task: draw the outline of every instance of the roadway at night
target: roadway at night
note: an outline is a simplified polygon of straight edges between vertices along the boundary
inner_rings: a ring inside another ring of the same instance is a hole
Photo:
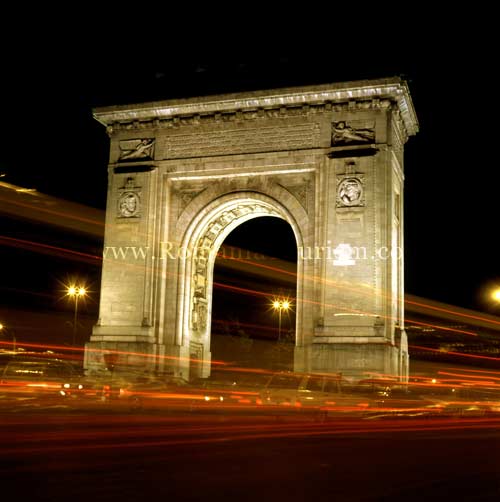
[[[406,500],[498,500],[500,495],[500,473],[498,455],[500,444],[500,418],[423,418],[385,419],[335,418],[319,421],[293,415],[265,416],[191,414],[172,416],[161,414],[124,414],[105,409],[91,413],[47,407],[44,411],[2,412],[0,467],[3,494],[8,492],[17,500],[116,500],[123,501],[143,499],[186,500]]]

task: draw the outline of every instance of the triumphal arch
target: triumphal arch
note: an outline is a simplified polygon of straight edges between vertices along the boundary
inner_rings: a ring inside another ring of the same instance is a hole
[[[341,372],[354,377],[374,373],[406,376],[408,371],[408,348],[404,327],[403,226],[403,148],[409,136],[417,134],[418,124],[406,82],[394,78],[201,97],[94,109],[94,117],[105,126],[110,138],[109,177],[99,319],[86,349],[85,367],[90,370],[104,366],[111,353],[115,365],[138,365],[146,371],[168,371],[188,378],[195,362],[203,377],[210,374],[211,305],[214,262],[218,248],[233,229],[249,219],[268,215],[285,220],[294,231],[298,249],[294,370],[312,372]]]

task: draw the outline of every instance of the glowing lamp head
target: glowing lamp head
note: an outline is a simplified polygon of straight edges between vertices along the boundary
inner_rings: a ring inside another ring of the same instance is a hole
[[[0,323],[0,331],[3,330],[4,327],[3,324]]]
[[[500,288],[498,288],[492,292],[492,297],[495,301],[500,303]]]
[[[280,301],[276,300],[273,302],[273,306],[275,309],[279,309],[281,306],[281,305]]]
[[[288,310],[290,306],[290,305],[289,301],[286,300],[282,302],[282,307],[284,310]]]
[[[67,288],[67,295],[73,297],[81,297],[86,295],[86,291],[85,287],[73,286],[71,286]]]

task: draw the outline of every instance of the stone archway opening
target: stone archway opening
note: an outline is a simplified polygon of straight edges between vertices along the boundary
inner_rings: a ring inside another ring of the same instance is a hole
[[[257,368],[269,370],[293,370],[293,359],[295,340],[295,319],[297,276],[297,246],[293,230],[287,222],[279,218],[262,217],[250,220],[240,225],[229,234],[219,249],[214,268],[211,340],[212,360],[229,362],[242,368]],[[274,298],[289,298],[292,307],[282,313],[281,326],[279,322],[279,313],[271,307]],[[216,377],[217,365],[212,365],[212,375]]]
[[[286,209],[273,199],[261,193],[245,192],[235,192],[216,200],[202,210],[187,233],[183,246],[191,251],[185,265],[183,284],[185,288],[181,296],[183,315],[180,328],[182,335],[181,343],[189,352],[188,373],[190,378],[209,377],[211,370],[212,305],[214,285],[214,268],[218,253],[221,249],[225,240],[237,227],[255,219],[280,219],[291,230],[295,253],[302,240],[297,225]],[[264,291],[253,290],[254,294],[263,299],[267,304],[271,302],[272,295],[288,289],[297,299],[295,303],[295,325],[293,330],[291,319],[283,319],[284,332],[300,330],[301,292],[297,282],[297,264],[294,271],[288,274],[296,284],[291,288],[277,284],[276,291],[272,292],[272,281]],[[293,349],[289,357],[293,362]],[[249,295],[252,288],[247,288]]]

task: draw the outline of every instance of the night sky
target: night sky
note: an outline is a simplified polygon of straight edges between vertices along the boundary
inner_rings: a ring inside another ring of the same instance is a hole
[[[485,301],[487,287],[500,282],[500,267],[498,263],[498,162],[496,158],[497,128],[492,127],[493,118],[498,116],[498,102],[485,68],[485,46],[480,38],[472,40],[461,37],[458,29],[451,39],[443,36],[429,51],[417,43],[412,49],[402,42],[402,51],[380,50],[360,42],[345,50],[330,44],[300,52],[283,42],[264,49],[233,49],[231,53],[203,44],[202,49],[182,50],[170,44],[166,54],[158,40],[143,52],[136,47],[120,51],[120,57],[113,57],[114,46],[111,39],[72,51],[69,59],[56,43],[54,51],[34,43],[25,53],[20,49],[4,61],[2,111],[0,134],[0,180],[101,209],[106,204],[108,140],[104,128],[92,118],[92,107],[99,106],[286,86],[318,84],[370,78],[401,76],[408,81],[420,125],[420,132],[407,143],[405,151],[405,194],[406,292],[449,303],[498,313],[499,307]],[[3,279],[0,288],[3,304],[37,303],[33,298],[55,288],[62,275],[85,275],[99,290],[99,267],[61,259],[48,259],[34,253],[2,248]],[[1,234],[46,242],[56,239],[63,246],[98,253],[103,241],[76,234],[56,235],[39,225],[3,216],[0,208]],[[290,251],[277,246],[266,250],[281,258],[290,258]],[[275,231],[261,227],[258,235],[275,236]]]

